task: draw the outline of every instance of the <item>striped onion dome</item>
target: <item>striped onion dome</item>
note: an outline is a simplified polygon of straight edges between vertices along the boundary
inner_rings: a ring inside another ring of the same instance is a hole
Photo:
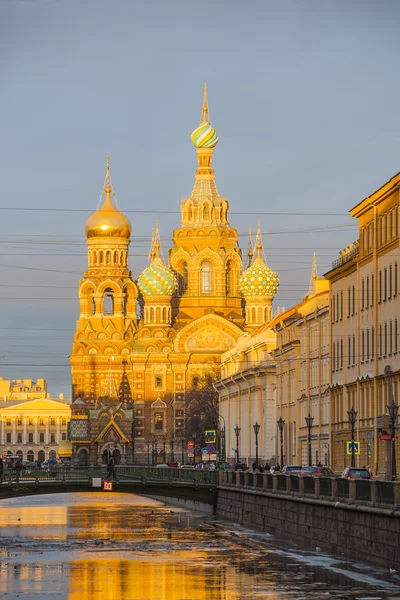
[[[244,271],[240,279],[240,287],[243,297],[254,296],[266,296],[272,298],[277,292],[279,285],[279,279],[276,273],[268,267],[262,258],[258,256],[247,270]]]
[[[193,132],[191,135],[191,140],[193,144],[196,148],[214,148],[217,144],[219,139],[216,131],[208,121],[203,121]]]
[[[138,280],[138,285],[143,297],[156,296],[172,296],[177,288],[177,282],[174,275],[165,265],[159,257],[155,257],[150,266],[143,271]]]

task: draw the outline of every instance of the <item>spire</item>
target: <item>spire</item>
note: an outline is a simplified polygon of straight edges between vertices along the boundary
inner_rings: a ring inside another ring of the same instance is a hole
[[[154,245],[155,253],[155,258],[160,258],[161,242],[159,231],[158,220],[157,218],[156,222],[156,226],[155,241]]]
[[[262,250],[263,246],[262,245],[261,231],[260,218],[258,221],[257,235],[256,238],[256,243],[257,257],[255,258],[262,258],[261,255]]]
[[[98,205],[97,210],[100,208],[103,196],[106,196],[103,206],[105,205],[108,207],[110,204],[114,206],[114,204],[111,199],[110,195],[112,194],[114,198],[115,205],[119,211],[119,208],[111,178],[110,169],[110,156],[106,156],[106,172],[104,181],[103,186],[101,191]]]
[[[318,277],[317,264],[316,253],[314,252],[313,258],[312,269],[309,287],[308,296],[311,296],[315,294],[315,282]]]
[[[203,101],[202,110],[202,114],[200,122],[200,124],[205,122],[209,122],[209,113],[207,95],[207,86],[205,82],[204,84]]]
[[[250,267],[253,261],[253,254],[254,256],[253,247],[252,230],[250,227],[249,232],[249,240],[248,259],[248,268]]]
[[[150,264],[154,261],[155,255],[155,241],[154,228],[152,228],[152,233],[150,250],[148,256],[148,258],[150,262]]]

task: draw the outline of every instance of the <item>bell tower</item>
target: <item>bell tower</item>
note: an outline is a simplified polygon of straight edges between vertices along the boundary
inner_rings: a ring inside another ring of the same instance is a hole
[[[80,314],[77,323],[70,359],[72,371],[73,400],[79,397],[89,402],[97,402],[102,395],[110,367],[110,360],[113,356],[112,368],[118,386],[125,370],[123,361],[130,353],[129,343],[132,339],[137,327],[136,306],[138,292],[128,267],[128,253],[131,231],[130,221],[119,209],[112,184],[109,165],[109,157],[107,157],[106,174],[97,210],[87,220],[85,229],[88,249],[88,267],[79,283]]]
[[[239,324],[243,323],[242,299],[239,288],[239,282],[242,266],[241,252],[238,246],[238,233],[229,223],[229,201],[220,195],[215,182],[215,173],[212,167],[214,149],[219,140],[216,130],[211,126],[207,96],[207,89],[205,84],[200,124],[192,133],[191,140],[196,149],[198,163],[193,190],[190,196],[181,200],[181,227],[173,232],[173,247],[170,252],[170,266],[176,274],[178,285],[177,293],[173,300],[173,319],[182,323],[209,313],[215,313]]]

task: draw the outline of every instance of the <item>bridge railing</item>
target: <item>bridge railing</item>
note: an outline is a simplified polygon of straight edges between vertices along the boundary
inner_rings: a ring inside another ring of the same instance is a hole
[[[43,469],[37,468],[18,471],[14,469],[5,469],[0,479],[0,485],[30,484],[61,483],[66,485],[84,483],[92,483],[93,478],[105,479],[109,477],[116,483],[164,484],[172,486],[187,485],[216,487],[218,483],[218,472],[192,469],[166,468],[141,467],[122,465],[116,467],[110,472],[107,466],[90,466],[56,467],[49,469]]]
[[[248,490],[255,490],[267,493],[279,494],[310,498],[317,498],[334,502],[339,502],[363,504],[375,506],[400,509],[400,481],[393,482],[355,478],[326,477],[318,476],[314,477],[303,475],[283,474],[279,473],[274,474],[243,472],[219,471],[219,485]]]

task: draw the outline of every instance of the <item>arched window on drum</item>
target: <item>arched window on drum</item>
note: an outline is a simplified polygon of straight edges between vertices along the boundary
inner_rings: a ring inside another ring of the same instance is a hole
[[[187,290],[188,284],[188,273],[187,264],[185,261],[182,265],[181,272],[178,279],[179,279],[179,295],[181,296],[185,294]]]
[[[114,312],[114,301],[113,290],[110,288],[106,288],[104,292],[103,314],[113,314]]]
[[[203,294],[212,294],[212,264],[208,261],[203,261],[201,268],[201,290]]]
[[[229,260],[226,264],[226,296],[233,295],[233,278],[232,261]]]

